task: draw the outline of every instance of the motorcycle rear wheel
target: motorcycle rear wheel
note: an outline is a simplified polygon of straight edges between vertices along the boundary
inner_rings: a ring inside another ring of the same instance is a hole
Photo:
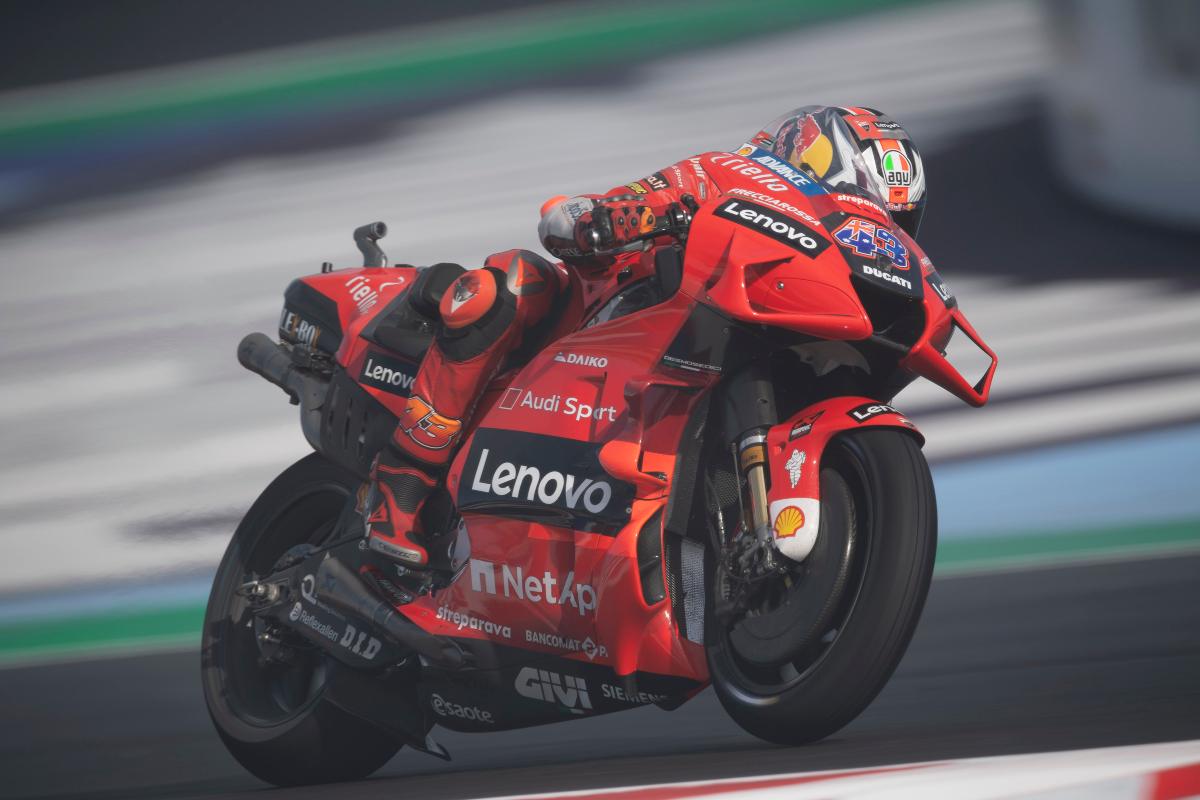
[[[824,537],[853,555],[846,561],[829,561],[845,573],[834,603],[815,615],[812,609],[797,609],[797,626],[819,620],[822,627],[779,664],[745,653],[747,637],[736,639],[710,612],[706,634],[707,659],[716,693],[725,710],[746,731],[777,744],[804,744],[825,738],[857,717],[882,689],[903,656],[919,620],[932,575],[937,536],[936,502],[929,468],[914,437],[898,430],[875,429],[846,433],[831,441],[821,460],[822,505],[818,543]],[[780,632],[787,642],[797,641],[794,630]],[[764,651],[778,650],[778,642],[764,642]],[[787,613],[787,607],[770,613]]]
[[[202,681],[207,708],[219,735],[234,758],[257,777],[278,787],[353,780],[368,776],[392,758],[401,746],[390,734],[334,706],[323,697],[324,655],[317,650],[297,649],[293,662],[282,666],[265,661],[245,600],[234,592],[243,582],[266,573],[287,550],[301,544],[320,545],[331,536],[336,519],[359,482],[351,474],[314,453],[291,465],[266,488],[241,521],[218,568],[206,613],[202,637]]]

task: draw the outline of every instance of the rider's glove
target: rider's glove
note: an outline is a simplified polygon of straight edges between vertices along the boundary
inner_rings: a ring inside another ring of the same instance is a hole
[[[576,224],[575,233],[576,242],[581,246],[598,253],[615,251],[655,230],[657,218],[652,209],[632,196],[619,196],[599,201],[591,212],[583,214]]]
[[[631,195],[607,198],[576,197],[568,199],[555,198],[544,205],[538,235],[546,249],[557,257],[569,259],[585,258],[618,250],[654,229],[657,217],[651,208]]]

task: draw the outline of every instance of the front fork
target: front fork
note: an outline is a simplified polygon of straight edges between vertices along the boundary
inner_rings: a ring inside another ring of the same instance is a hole
[[[724,401],[724,432],[735,434],[735,461],[740,479],[745,481],[743,517],[747,529],[752,531],[761,553],[773,562],[771,526],[768,496],[768,481],[766,435],[769,428],[778,423],[778,414],[768,364],[759,362],[738,373],[726,386]]]

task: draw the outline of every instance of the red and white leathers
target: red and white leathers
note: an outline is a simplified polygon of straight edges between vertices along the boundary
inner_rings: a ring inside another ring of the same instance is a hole
[[[465,426],[484,388],[501,367],[506,357],[521,344],[526,333],[545,319],[568,280],[564,269],[529,251],[513,250],[489,256],[482,268],[465,271],[443,292],[438,309],[441,325],[416,374],[410,395],[389,444],[377,459],[372,475],[376,499],[368,517],[369,545],[375,551],[417,567],[427,566],[430,557],[418,534],[417,514],[459,445]]]
[[[371,549],[418,567],[429,564],[429,555],[420,541],[417,514],[458,445],[478,398],[511,351],[520,345],[528,330],[544,320],[570,280],[567,270],[527,251],[514,250],[488,257],[483,268],[464,272],[443,295],[440,306],[442,325],[415,378],[412,393],[390,443],[378,460],[373,474],[380,499],[369,518]],[[778,172],[741,154],[786,143],[779,156],[794,161],[804,158],[814,160],[812,140],[780,139],[778,132],[762,131],[740,152],[712,152],[679,161],[644,178],[615,187],[605,194],[552,199],[543,206],[538,235],[547,250],[578,271],[583,283],[594,288],[606,280],[616,253],[641,246],[635,240],[650,233],[673,205],[695,210],[718,198],[724,190],[749,181],[762,185],[765,195],[745,195],[808,216],[787,204],[788,180]],[[864,142],[878,135],[849,127],[843,119],[887,121],[889,136],[908,136],[899,127],[869,109],[807,107],[796,111],[807,119],[823,119],[824,131],[844,142]],[[843,194],[827,202],[855,201],[855,212],[890,220],[882,207],[871,199]],[[815,177],[823,177],[830,163],[795,163]]]
[[[483,268],[466,271],[443,293],[440,303],[441,326],[415,377],[411,394],[388,447],[380,454],[372,474],[377,501],[368,516],[369,546],[377,552],[420,569],[430,563],[417,520],[420,509],[455,453],[478,398],[510,353],[521,344],[527,332],[546,318],[570,281],[566,269],[528,251],[513,250],[488,257]],[[590,285],[602,281],[612,258],[596,256],[586,242],[577,241],[588,228],[598,203],[611,209],[618,250],[633,234],[653,226],[655,217],[690,194],[700,204],[719,195],[719,186],[702,166],[703,156],[679,162],[643,179],[614,188],[607,194],[549,201],[544,207],[539,233],[547,249],[587,275]]]

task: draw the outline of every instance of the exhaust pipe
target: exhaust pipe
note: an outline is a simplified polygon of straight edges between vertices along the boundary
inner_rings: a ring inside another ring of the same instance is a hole
[[[241,365],[284,390],[289,396],[292,403],[300,406],[302,430],[307,441],[316,450],[320,450],[321,409],[329,386],[328,382],[301,372],[292,361],[287,350],[264,334],[256,332],[246,335],[238,345],[238,360]]]
[[[330,607],[347,615],[368,620],[397,642],[424,657],[437,666],[458,670],[467,664],[467,654],[454,642],[428,633],[398,613],[392,606],[378,598],[349,567],[336,558],[326,553],[316,572],[318,598]]]

